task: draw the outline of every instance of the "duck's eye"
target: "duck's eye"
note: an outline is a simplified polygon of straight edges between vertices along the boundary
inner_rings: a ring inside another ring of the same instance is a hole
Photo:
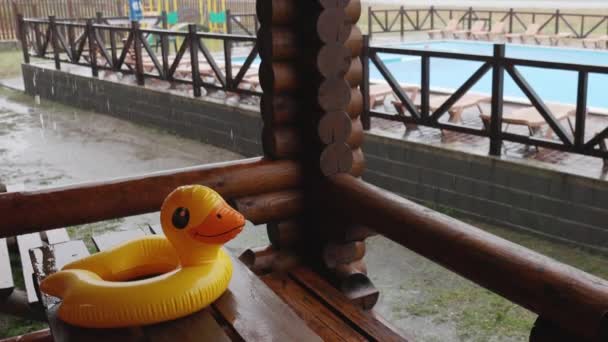
[[[172,218],[172,222],[175,228],[179,229],[183,229],[188,225],[190,216],[189,214],[189,210],[187,208],[179,207],[174,212]]]
[[[218,213],[216,216],[218,219],[222,219],[222,215]]]

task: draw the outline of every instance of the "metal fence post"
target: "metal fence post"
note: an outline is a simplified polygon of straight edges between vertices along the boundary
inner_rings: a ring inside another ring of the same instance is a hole
[[[135,56],[136,67],[135,74],[138,85],[142,86],[145,84],[144,75],[142,55],[142,47],[140,27],[140,23],[137,21],[131,21],[131,33],[132,33]]]
[[[53,54],[55,67],[56,71],[61,69],[60,65],[59,50],[57,35],[56,17],[54,16],[50,16],[48,17],[49,21],[49,26],[50,34],[51,46],[53,50]]]
[[[372,10],[371,6],[368,6],[368,38],[371,39],[372,35]]]
[[[589,74],[585,71],[579,71],[578,76],[577,93],[577,97],[576,118],[574,136],[575,148],[578,150],[582,150],[584,146],[585,142],[585,131],[587,112],[588,83],[588,78]]]
[[[360,57],[362,65],[362,81],[360,89],[362,93],[363,101],[363,111],[361,116],[361,120],[362,124],[364,130],[369,130],[371,127],[370,111],[369,90],[369,36],[365,35],[362,37],[363,45],[362,52]]]
[[[494,156],[500,156],[502,149],[502,126],[504,85],[504,68],[505,46],[504,44],[495,44],[494,47],[493,62],[492,85],[491,113],[490,128],[490,154]]]
[[[163,72],[162,73],[164,79],[169,79],[169,49],[170,49],[168,33],[164,32],[160,34],[161,51]],[[163,10],[161,14],[162,22],[162,26],[164,30],[168,30],[168,24],[167,11]]]
[[[24,20],[23,14],[17,14],[17,18],[19,30],[17,31],[19,32],[22,49],[24,63],[28,64],[30,63],[30,59],[27,40],[27,27]]]
[[[231,12],[228,8],[225,12],[226,12],[226,30],[228,34],[230,34],[232,33],[231,16]]]
[[[189,42],[189,46],[191,61],[192,77],[193,89],[193,93],[195,97],[201,97],[201,82],[198,57],[199,41],[197,35],[197,28],[195,24],[188,24]]]
[[[161,13],[161,18],[162,28],[166,30],[167,28],[168,30],[168,22],[167,11],[165,10],[164,9]]]
[[[434,6],[431,6],[430,9],[430,20],[431,30],[435,29],[434,20],[435,10]]]
[[[468,14],[468,29],[470,30],[472,27],[472,22],[473,8],[471,7],[469,7]]]
[[[400,9],[399,13],[400,17],[400,36],[403,41],[404,33],[404,6],[401,6]]]
[[[87,19],[86,24],[86,28],[88,43],[89,52],[89,56],[92,74],[93,77],[98,77],[98,69],[96,57],[97,52],[95,47],[95,43],[93,22],[91,19]]]
[[[229,39],[225,39],[223,43],[224,43],[224,48],[225,68],[226,90],[232,90],[233,88],[232,80],[233,82],[232,67],[232,60],[231,53],[232,43]]]
[[[430,56],[421,56],[421,82],[420,86],[421,106],[420,111],[422,119],[427,119],[429,115],[430,107]]]
[[[556,10],[555,18],[556,22],[555,23],[555,34],[557,34],[559,33],[560,25],[559,26],[560,18],[561,14],[559,9]]]
[[[509,33],[513,33],[513,20],[514,12],[513,8],[510,8],[509,11]]]
[[[493,16],[493,12],[491,9],[488,13],[488,27],[489,25],[488,30],[490,31],[492,30]]]

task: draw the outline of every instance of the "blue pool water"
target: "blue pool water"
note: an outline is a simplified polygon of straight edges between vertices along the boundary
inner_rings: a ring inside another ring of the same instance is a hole
[[[544,101],[576,104],[578,76],[576,72],[568,71],[527,67],[517,67],[528,82]],[[514,44],[507,44],[506,51],[507,57],[546,61],[608,66],[608,52],[577,49],[529,46]],[[483,63],[450,59],[431,58],[431,75],[430,79],[431,87],[455,89],[461,86]],[[414,56],[387,54],[380,54],[381,58],[391,72],[399,82],[416,84],[420,84],[420,58]],[[493,47],[489,43],[442,41],[402,44],[394,47],[485,55],[491,55]],[[608,108],[608,75],[598,74],[589,74],[588,106]],[[505,97],[512,97],[525,99],[525,95],[505,72]],[[491,72],[489,72],[473,87],[472,91],[491,94]],[[373,64],[370,68],[370,80],[383,79]]]

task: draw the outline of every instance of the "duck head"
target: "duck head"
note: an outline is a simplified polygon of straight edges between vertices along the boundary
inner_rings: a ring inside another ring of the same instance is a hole
[[[180,259],[182,266],[186,266],[212,262],[216,259],[220,247],[240,233],[245,225],[245,219],[243,215],[229,206],[219,194],[210,188],[200,185],[181,186],[167,196],[161,208],[161,224],[165,235],[174,247]]]

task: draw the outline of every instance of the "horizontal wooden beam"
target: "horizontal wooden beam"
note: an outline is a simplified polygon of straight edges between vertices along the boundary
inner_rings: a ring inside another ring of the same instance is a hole
[[[368,184],[349,175],[336,175],[325,182],[327,193],[323,199],[328,207],[348,213],[353,221],[366,225],[388,238],[506,298],[538,314],[580,337],[599,342],[608,334],[608,281],[591,275],[464,223]]]
[[[244,215],[246,219],[257,225],[272,222],[293,218],[302,212],[304,207],[302,192],[297,190],[284,190],[286,191],[270,192],[259,195],[243,197],[231,201],[234,208]]]
[[[159,172],[138,176],[99,182],[78,184],[69,186],[28,192],[11,192],[0,195],[0,237],[4,237],[105,220],[158,211],[165,197],[178,186],[192,184],[201,184],[213,188],[226,198],[232,198],[255,195],[297,187],[300,181],[300,170],[296,163],[288,161],[270,161],[259,158],[253,158],[237,161],[205,165]]]

